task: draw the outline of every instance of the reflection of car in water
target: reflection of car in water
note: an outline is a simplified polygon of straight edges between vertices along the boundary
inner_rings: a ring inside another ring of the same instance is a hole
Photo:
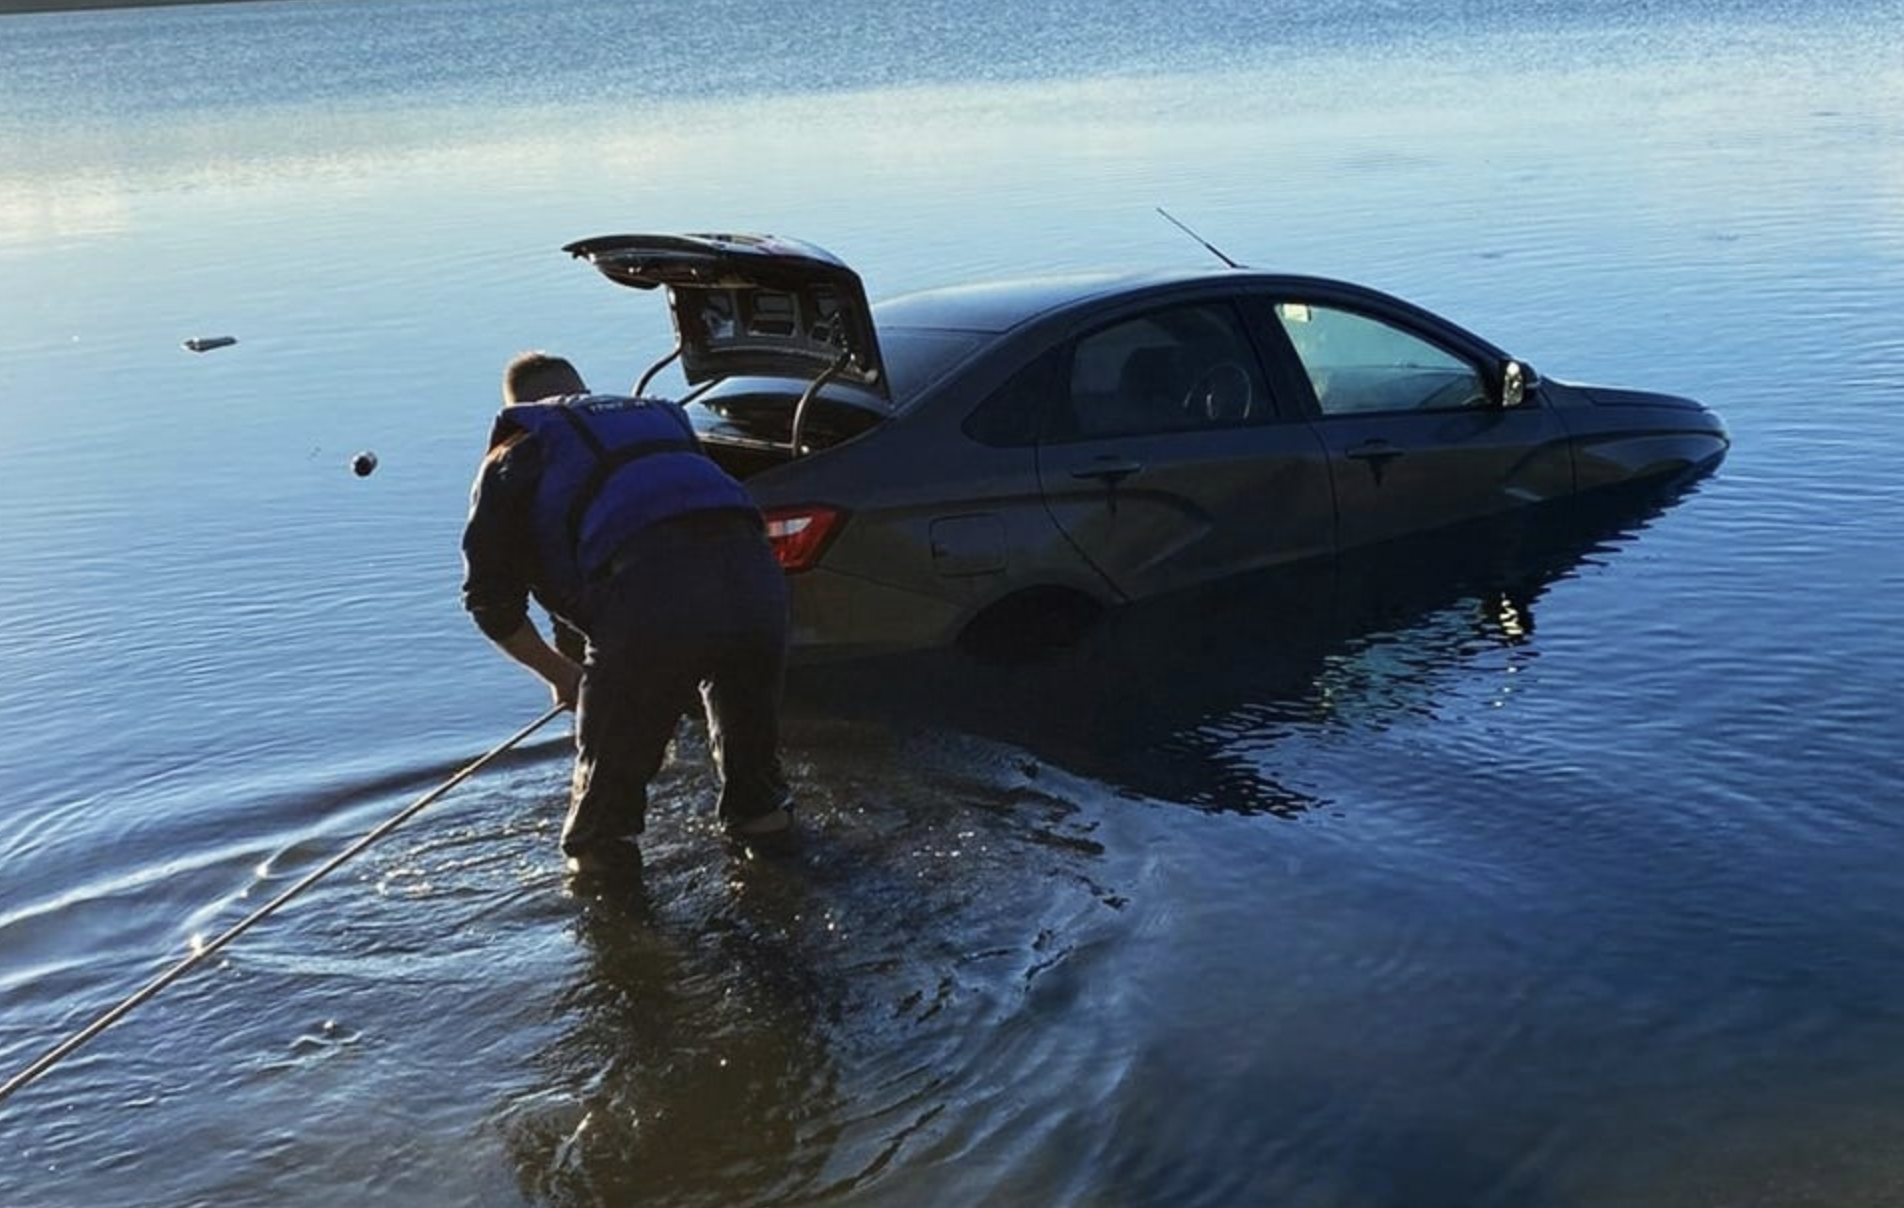
[[[1490,343],[1415,305],[1348,282],[1229,269],[1039,279],[932,290],[868,306],[859,277],[827,252],[771,237],[624,235],[587,239],[567,247],[617,284],[667,290],[678,342],[637,384],[637,391],[676,358],[690,389],[685,401],[708,451],[745,480],[767,512],[777,551],[792,580],[796,658],[811,659],[994,641],[1033,628],[1065,636],[1112,607],[1642,482],[1669,482],[1709,472],[1727,451],[1725,425],[1698,402],[1661,394],[1573,385],[1543,378]]]
[[[1147,794],[1215,809],[1296,814],[1313,804],[1237,756],[1294,726],[1330,722],[1378,726],[1404,715],[1428,715],[1484,651],[1518,650],[1515,659],[1531,659],[1537,599],[1580,566],[1627,543],[1691,487],[1685,485],[1614,493],[1590,506],[1489,520],[1343,557],[1268,572],[1121,608],[1079,644],[1026,657],[980,661],[957,651],[928,651],[800,668],[793,682],[793,707],[902,727],[940,728],[992,738],[1072,770]]]

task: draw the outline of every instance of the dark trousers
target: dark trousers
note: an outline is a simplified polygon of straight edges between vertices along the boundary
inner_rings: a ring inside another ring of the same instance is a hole
[[[639,533],[616,554],[611,573],[588,589],[589,633],[576,721],[577,758],[562,847],[572,854],[591,843],[643,832],[649,783],[661,767],[679,720],[690,707],[705,710],[711,752],[721,782],[718,817],[728,827],[771,812],[788,796],[779,758],[779,723],[788,623],[786,579],[752,518],[737,514],[708,514],[659,525]]]

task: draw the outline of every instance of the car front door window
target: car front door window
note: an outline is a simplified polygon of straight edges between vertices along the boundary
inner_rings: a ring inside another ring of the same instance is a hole
[[[1069,386],[1070,412],[1074,434],[1083,438],[1194,431],[1258,422],[1270,413],[1268,396],[1253,351],[1232,308],[1221,304],[1178,306],[1113,325],[1080,339],[1073,350]]]
[[[1284,299],[1274,306],[1275,319],[1313,389],[1318,411],[1310,425],[1332,461],[1338,549],[1350,549],[1515,510],[1572,493],[1573,470],[1566,426],[1552,409],[1530,404],[1508,408],[1495,404],[1476,362],[1399,325],[1342,308]]]
[[[1304,368],[1321,412],[1324,416],[1391,412],[1474,409],[1491,405],[1484,377],[1473,364],[1413,334],[1376,319],[1345,310],[1299,302],[1277,303],[1275,314]]]

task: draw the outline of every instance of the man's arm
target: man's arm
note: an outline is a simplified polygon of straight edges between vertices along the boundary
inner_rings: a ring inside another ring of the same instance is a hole
[[[573,661],[580,663],[585,659],[587,637],[572,625],[551,614],[552,643],[559,652]]]
[[[545,641],[532,622],[525,617],[523,623],[514,631],[494,643],[510,658],[532,671],[550,686],[553,704],[565,708],[573,708],[576,704],[582,670],[580,666]]]
[[[465,570],[462,601],[481,631],[509,657],[548,683],[555,705],[574,707],[581,675],[581,666],[545,641],[528,616],[528,602],[534,554],[530,510],[540,473],[540,450],[533,440],[514,440],[487,457],[472,489],[471,507],[462,542]]]

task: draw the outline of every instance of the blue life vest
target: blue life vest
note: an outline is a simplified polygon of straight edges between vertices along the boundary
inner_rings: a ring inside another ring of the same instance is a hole
[[[692,512],[725,509],[758,510],[745,488],[703,453],[690,421],[677,405],[668,401],[599,395],[577,396],[507,406],[497,420],[498,433],[514,426],[532,435],[541,447],[543,466],[531,516],[540,572],[535,594],[556,614],[577,622],[582,588],[591,576],[602,571],[627,538],[654,523]]]

